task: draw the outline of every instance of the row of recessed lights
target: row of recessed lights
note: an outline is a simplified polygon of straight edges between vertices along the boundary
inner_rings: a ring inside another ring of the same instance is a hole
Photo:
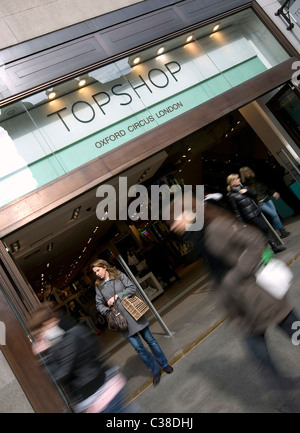
[[[73,263],[70,265],[71,269],[69,273],[65,276],[65,284],[67,284],[68,280],[71,276],[75,269],[82,257],[82,255],[86,253],[87,247],[88,246],[84,246],[77,259],[74,259]],[[87,244],[88,244],[91,242],[94,235],[97,231],[99,227],[100,226],[96,226],[94,229],[92,234],[90,238],[88,239]]]
[[[51,100],[55,98],[57,94],[56,93],[55,91],[52,91],[48,93],[48,99]],[[86,79],[80,79],[78,83],[78,87],[82,87],[87,83]],[[141,62],[141,57],[137,56],[133,61],[133,64],[136,65]],[[162,55],[165,50],[165,48],[164,47],[160,47],[157,51],[157,55]],[[194,38],[194,36],[192,35],[190,35],[186,38],[185,43],[187,43],[191,42]],[[213,27],[212,32],[216,32],[218,29],[219,31],[220,25],[218,24]]]
[[[162,55],[165,50],[165,48],[164,47],[160,47],[157,51],[157,55]],[[190,43],[194,38],[194,36],[192,35],[190,35],[186,38],[185,43]],[[138,56],[133,60],[133,64],[136,65],[136,64],[140,63],[141,59],[142,58]],[[220,25],[218,24],[213,27],[212,32],[216,32],[218,29],[219,31]]]
[[[83,255],[86,251],[88,246],[84,246],[78,258],[74,260],[72,264],[70,265],[71,269],[71,270],[68,275],[65,276],[65,283],[67,283],[69,277],[70,277],[79,261],[82,257],[82,253]],[[81,207],[82,206],[78,206],[78,207],[74,209],[71,218],[71,220],[77,219],[79,215]],[[94,229],[92,234],[90,238],[88,239],[87,244],[91,242],[94,235],[97,231],[99,227],[100,226],[96,226]],[[45,279],[45,275],[43,272],[41,275],[41,285],[43,288]],[[53,247],[53,243],[52,243],[47,246],[47,251],[51,251]],[[49,268],[51,263],[47,263],[47,268]]]
[[[47,95],[48,99],[50,100],[54,99],[57,95],[58,94],[54,91],[50,91]],[[79,86],[77,87],[83,87],[87,82],[87,80],[85,79],[80,79],[77,85]]]

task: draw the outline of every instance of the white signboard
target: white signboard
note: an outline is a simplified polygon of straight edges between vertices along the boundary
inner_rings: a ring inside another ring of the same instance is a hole
[[[290,14],[293,18],[296,23],[300,26],[300,0],[296,0],[289,8],[289,12]]]

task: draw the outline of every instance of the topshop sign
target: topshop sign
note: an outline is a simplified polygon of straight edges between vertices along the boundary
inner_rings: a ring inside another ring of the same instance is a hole
[[[0,166],[0,205],[45,184],[70,171],[144,134],[253,77],[262,73],[272,66],[266,58],[267,53],[262,53],[237,29],[233,27],[222,30],[221,34],[215,38],[208,37],[201,39],[201,45],[196,41],[132,67],[128,63],[129,59],[124,59],[90,72],[93,83],[79,89],[75,79],[57,87],[57,97],[50,101],[45,91],[29,96],[15,106],[16,111],[14,116],[8,117],[3,116],[0,129],[3,150]],[[66,91],[67,86],[70,90],[59,98],[59,89]]]
[[[65,129],[69,132],[71,127],[65,120],[67,116],[71,114],[73,119],[77,122],[86,124],[92,122],[99,114],[105,116],[112,112],[108,107],[116,104],[120,107],[130,106],[136,98],[141,98],[145,96],[145,92],[151,95],[156,91],[170,86],[170,81],[177,82],[177,75],[181,69],[180,65],[176,60],[163,65],[164,69],[154,68],[149,70],[146,78],[138,74],[137,83],[130,82],[114,84],[109,90],[90,94],[88,96],[91,101],[83,100],[76,101],[69,107],[65,106],[47,115],[47,117],[56,116],[56,120],[61,121]]]
[[[22,156],[26,156],[27,165],[48,155],[62,151],[60,162],[66,171],[75,168],[79,154],[83,159],[80,165],[102,154],[106,145],[108,151],[170,120],[221,93],[266,70],[267,66],[244,36],[230,29],[225,29],[222,34],[226,43],[226,55],[221,55],[220,46],[209,38],[202,39],[201,49],[196,42],[187,48],[182,47],[138,65],[131,67],[127,58],[110,65],[107,71],[105,66],[88,74],[94,78],[94,83],[66,94],[49,102],[45,92],[27,98],[22,102],[27,111],[0,123],[21,151]],[[72,150],[67,148],[72,145]],[[66,155],[62,152],[66,149]]]

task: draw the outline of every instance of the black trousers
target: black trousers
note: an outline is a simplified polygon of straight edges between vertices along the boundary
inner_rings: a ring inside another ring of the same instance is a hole
[[[262,215],[259,215],[248,221],[252,224],[258,227],[266,236],[270,244],[273,243],[274,245],[274,239],[273,241],[272,233],[268,225]]]

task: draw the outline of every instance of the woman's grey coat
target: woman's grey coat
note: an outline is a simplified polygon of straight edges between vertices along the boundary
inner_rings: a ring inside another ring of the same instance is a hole
[[[125,274],[120,272],[120,279],[109,278],[108,280],[102,282],[102,287],[100,291],[96,285],[96,307],[100,314],[106,316],[107,312],[109,311],[109,307],[107,306],[107,302],[110,298],[114,296],[114,284],[115,286],[115,293],[119,297],[116,302],[116,305],[126,318],[128,323],[128,329],[124,332],[122,334],[125,339],[133,335],[148,326],[149,324],[147,317],[144,315],[137,321],[132,317],[122,305],[121,300],[128,296],[134,295],[136,292],[136,286]]]
[[[283,320],[293,308],[288,304],[286,295],[282,300],[278,300],[273,297],[256,284],[255,272],[261,260],[262,253],[267,246],[265,237],[259,230],[252,226],[242,227],[230,218],[218,217],[205,228],[204,233],[204,245],[206,250],[212,257],[220,259],[227,270],[219,281],[214,285],[218,292],[231,317],[241,328],[250,333],[264,333],[269,326],[277,324]]]

